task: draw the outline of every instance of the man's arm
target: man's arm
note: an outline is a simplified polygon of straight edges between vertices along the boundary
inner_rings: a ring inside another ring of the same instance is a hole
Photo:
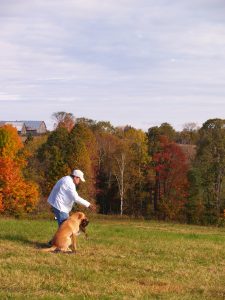
[[[96,206],[93,204],[82,198],[77,194],[78,198],[75,198],[79,200],[74,201],[77,203],[83,205],[88,208],[93,212],[96,212]]]
[[[79,204],[84,205],[82,206],[88,207],[92,204],[91,203],[79,196],[76,190],[74,192],[74,199],[75,199],[74,201]]]
[[[96,209],[95,206],[88,201],[79,196],[76,190],[75,186],[70,186],[72,187],[68,187],[67,193],[68,192],[70,197],[72,198],[75,203],[80,204],[88,208],[93,211],[97,210]]]

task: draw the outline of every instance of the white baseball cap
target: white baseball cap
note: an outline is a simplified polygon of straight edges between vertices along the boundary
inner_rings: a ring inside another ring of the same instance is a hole
[[[80,170],[73,170],[72,175],[80,178],[81,180],[81,181],[85,182],[84,175],[84,173]]]

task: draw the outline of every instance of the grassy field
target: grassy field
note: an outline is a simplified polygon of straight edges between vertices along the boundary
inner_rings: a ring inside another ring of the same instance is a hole
[[[142,221],[103,219],[92,219],[88,227],[89,239],[85,240],[83,235],[78,238],[78,254],[46,253],[41,252],[39,248],[50,239],[56,228],[56,224],[54,221],[2,219],[0,225],[0,299],[120,299],[209,299],[225,299],[225,229],[214,228]]]

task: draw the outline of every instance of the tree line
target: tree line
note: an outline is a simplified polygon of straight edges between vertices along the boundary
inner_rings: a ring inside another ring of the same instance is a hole
[[[108,122],[99,121],[83,118],[76,119],[72,113],[58,112],[53,115],[55,122],[55,129],[44,136],[30,137],[22,144],[16,130],[10,126],[4,126],[0,128],[0,209],[2,213],[18,214],[35,210],[41,203],[45,202],[53,186],[59,178],[68,174],[74,169],[80,169],[85,173],[86,183],[81,185],[79,193],[88,200],[97,204],[100,214],[116,214],[165,220],[170,220],[198,224],[224,224],[225,200],[224,174],[225,166],[225,119],[211,119],[206,121],[200,129],[195,123],[186,124],[182,131],[178,132],[168,123],[163,124],[149,128],[147,132],[130,126],[120,127],[114,127]]]

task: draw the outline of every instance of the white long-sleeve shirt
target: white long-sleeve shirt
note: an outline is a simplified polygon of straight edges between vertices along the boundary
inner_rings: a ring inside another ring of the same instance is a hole
[[[74,203],[75,202],[79,204],[86,206],[84,207],[89,207],[90,203],[86,200],[80,197],[76,191],[76,187],[71,176],[66,176],[64,177],[63,177],[56,183],[51,192],[48,199],[48,203],[52,206],[59,210],[63,212],[68,213],[70,212]]]

